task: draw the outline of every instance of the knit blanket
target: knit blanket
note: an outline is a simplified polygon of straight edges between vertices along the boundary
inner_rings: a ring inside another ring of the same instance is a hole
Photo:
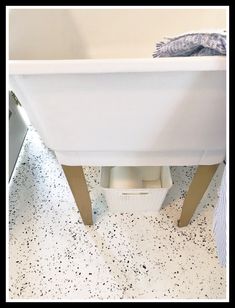
[[[207,56],[226,55],[226,35],[219,33],[193,33],[189,34],[182,35],[174,38],[166,38],[167,42],[161,42],[156,44],[156,49],[153,55],[154,58],[159,57],[175,57],[198,56]]]

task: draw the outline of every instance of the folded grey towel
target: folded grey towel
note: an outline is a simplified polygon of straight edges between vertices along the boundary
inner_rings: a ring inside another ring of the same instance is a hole
[[[161,42],[156,44],[156,50],[153,54],[153,57],[173,57],[196,56],[207,56],[222,55],[226,55],[226,35],[218,33],[193,33],[189,34],[182,35],[174,38],[165,38],[169,41],[165,42]]]

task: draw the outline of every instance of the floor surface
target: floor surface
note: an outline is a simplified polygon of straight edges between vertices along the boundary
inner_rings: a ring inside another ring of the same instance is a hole
[[[73,299],[77,301],[88,300],[150,300],[157,301],[163,299],[224,299],[226,291],[226,270],[219,265],[212,228],[214,210],[218,197],[217,191],[219,187],[223,170],[220,166],[190,224],[184,228],[177,227],[184,196],[197,167],[171,167],[174,184],[169,192],[159,213],[127,214],[110,214],[99,186],[100,169],[96,167],[84,167],[84,169],[92,200],[95,225],[91,226],[84,226],[62,170],[55,157],[54,153],[45,147],[36,131],[30,127],[9,187],[9,299],[35,299],[64,300]]]

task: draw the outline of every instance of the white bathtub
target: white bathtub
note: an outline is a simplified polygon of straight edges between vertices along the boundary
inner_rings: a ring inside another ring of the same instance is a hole
[[[155,42],[165,36],[177,34],[172,30],[166,29],[160,38],[159,29],[160,16],[163,23],[168,14],[174,14],[168,10],[102,10],[21,10],[11,10],[10,17],[10,53],[9,70],[11,87],[21,102],[33,124],[48,147],[55,151],[58,161],[64,165],[95,165],[99,166],[120,165],[206,165],[220,163],[225,158],[226,82],[226,57],[161,58],[152,60]],[[196,23],[200,14],[202,20],[210,22],[212,28],[217,26],[221,9],[209,14],[201,10],[191,10]],[[205,28],[208,24],[193,24],[192,20],[182,22],[182,13],[175,10],[175,18],[181,21],[181,32]],[[140,16],[143,22],[140,26]]]

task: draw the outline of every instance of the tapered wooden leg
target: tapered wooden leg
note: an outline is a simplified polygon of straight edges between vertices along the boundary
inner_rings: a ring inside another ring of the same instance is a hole
[[[62,165],[62,167],[73,195],[83,221],[85,225],[91,225],[93,224],[92,215],[92,209],[91,202],[86,182],[82,167],[83,166],[68,166]]]
[[[183,205],[182,209],[181,216],[178,222],[178,226],[181,227],[187,226],[191,219],[196,209],[208,187],[210,183],[212,178],[216,171],[219,165],[217,164],[215,165],[199,165],[195,174],[193,178],[185,199]]]

